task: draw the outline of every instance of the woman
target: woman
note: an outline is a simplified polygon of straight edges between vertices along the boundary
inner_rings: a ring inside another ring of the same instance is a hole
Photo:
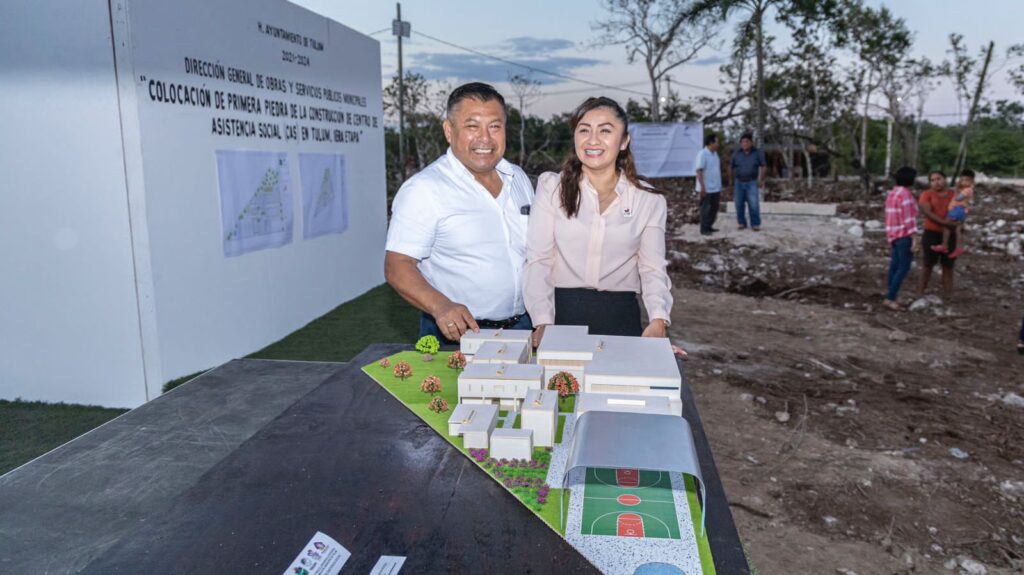
[[[665,256],[666,199],[637,173],[629,147],[628,118],[616,101],[604,97],[588,99],[575,110],[570,121],[576,148],[558,174],[551,172],[540,175],[528,227],[523,286],[524,304],[537,328],[533,342],[539,345],[546,324],[587,325],[591,334],[666,337],[673,303]],[[651,323],[643,328],[636,294],[641,294]]]
[[[912,192],[917,174],[915,169],[905,166],[894,172],[895,187],[889,192],[885,204],[885,214],[886,232],[891,254],[887,282],[887,291],[882,306],[897,312],[903,309],[896,301],[899,290],[911,267],[914,252],[918,251],[919,243],[917,229],[917,218],[918,214],[917,203]]]

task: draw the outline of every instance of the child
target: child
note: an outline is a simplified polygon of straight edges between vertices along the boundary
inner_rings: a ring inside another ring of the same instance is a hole
[[[956,192],[950,201],[946,219],[956,222],[956,249],[948,255],[950,259],[954,259],[965,253],[963,237],[963,228],[965,219],[973,199],[974,193],[973,189],[975,174],[971,169],[964,169],[961,174],[958,183]],[[947,227],[943,228],[943,244],[931,247],[936,253],[948,253],[950,239],[953,232]]]
[[[899,290],[912,264],[912,253],[918,249],[917,221],[918,210],[917,203],[911,191],[917,176],[916,170],[910,167],[901,167],[894,175],[896,186],[889,192],[885,204],[885,216],[887,240],[891,247],[891,260],[888,275],[888,290],[883,306],[890,310],[897,311],[902,309],[896,301]]]

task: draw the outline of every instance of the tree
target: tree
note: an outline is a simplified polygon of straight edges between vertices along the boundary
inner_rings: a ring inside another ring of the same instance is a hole
[[[841,4],[835,0],[696,0],[687,16],[696,19],[710,14],[724,21],[738,13],[744,14],[744,18],[739,22],[734,46],[734,55],[747,54],[752,46],[756,61],[756,130],[755,139],[759,146],[763,141],[767,110],[765,67],[769,38],[765,33],[765,20],[770,10],[775,8],[781,22],[796,31],[811,21],[823,19],[838,28],[843,20]]]
[[[669,72],[694,59],[702,49],[712,41],[718,32],[718,20],[709,13],[694,13],[691,0],[603,0],[602,5],[608,13],[608,18],[594,23],[593,28],[602,33],[598,41],[602,44],[624,44],[627,52],[627,62],[632,63],[643,59],[651,86],[650,116],[653,122],[662,121],[660,83]]]
[[[540,95],[539,90],[540,82],[527,75],[516,74],[509,76],[509,82],[514,95],[518,104],[518,110],[520,118],[519,137],[520,147],[518,164],[523,167],[526,163],[527,156],[526,149],[526,107],[530,104]]]
[[[949,68],[950,75],[954,81],[959,101],[962,106],[969,103],[968,112],[951,177],[951,186],[964,168],[966,161],[968,137],[978,111],[980,100],[988,79],[987,75],[995,43],[990,41],[987,50],[983,50],[977,59],[971,58],[968,54],[967,48],[964,44],[962,35],[953,33],[949,36],[951,47],[950,52],[953,58]],[[977,75],[972,98],[969,83],[973,76],[972,72],[977,68],[979,62],[983,62],[980,71]]]
[[[1024,95],[1024,63],[1020,63],[1017,67],[1009,69],[1008,73],[1011,84],[1015,86],[1022,95]],[[1024,57],[1024,43],[1011,46],[1008,50],[1007,55],[1008,61],[1018,58]]]

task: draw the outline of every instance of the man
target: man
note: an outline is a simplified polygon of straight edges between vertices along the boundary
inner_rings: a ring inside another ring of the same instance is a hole
[[[705,137],[705,147],[698,153],[695,164],[696,174],[696,187],[700,200],[700,234],[709,235],[719,230],[713,228],[719,208],[722,187],[721,170],[721,164],[718,154],[718,138],[714,133]]]
[[[943,299],[951,298],[954,282],[954,268],[955,259],[951,259],[948,254],[934,252],[931,247],[943,244],[943,228],[955,227],[955,222],[946,219],[949,203],[954,193],[946,184],[946,176],[942,171],[936,170],[929,174],[930,189],[923,192],[919,200],[920,210],[924,217],[924,230],[922,241],[923,266],[920,283],[920,294],[923,295],[928,286],[935,263],[941,263],[942,271]],[[956,236],[950,238],[949,250],[956,250]]]
[[[419,335],[434,335],[446,343],[455,343],[469,330],[476,332],[482,328],[533,329],[521,296],[521,277],[525,259],[526,224],[534,192],[530,181],[522,169],[504,160],[506,113],[504,98],[489,84],[472,83],[458,87],[449,95],[443,131],[450,146],[445,155],[405,182],[394,199],[386,246],[385,275],[388,282],[403,298],[422,311]]]
[[[753,231],[759,231],[761,224],[759,208],[760,191],[764,186],[766,171],[766,163],[763,150],[753,147],[752,134],[744,133],[740,139],[740,150],[733,153],[730,162],[730,178],[734,184],[734,202],[737,214],[739,231],[747,229],[746,211],[749,204],[750,223]]]

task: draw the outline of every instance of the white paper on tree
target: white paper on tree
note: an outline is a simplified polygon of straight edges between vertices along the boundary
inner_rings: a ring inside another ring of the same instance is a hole
[[[629,126],[631,140],[630,147],[634,157],[638,174],[649,177],[672,177],[695,176],[695,162],[696,156],[703,146],[703,125],[699,122],[683,122],[681,123],[636,123]]]
[[[248,252],[285,245],[291,242],[293,230],[293,217],[290,172],[286,153],[227,150],[218,150],[216,154],[221,211],[223,250],[226,257],[238,256]]]
[[[284,573],[283,575],[337,575],[352,554],[344,546],[325,534],[318,531],[310,540]]]
[[[303,213],[303,238],[307,239],[331,233],[343,233],[348,227],[349,221],[345,161],[344,156],[339,154],[323,154],[299,153],[299,160]]]

